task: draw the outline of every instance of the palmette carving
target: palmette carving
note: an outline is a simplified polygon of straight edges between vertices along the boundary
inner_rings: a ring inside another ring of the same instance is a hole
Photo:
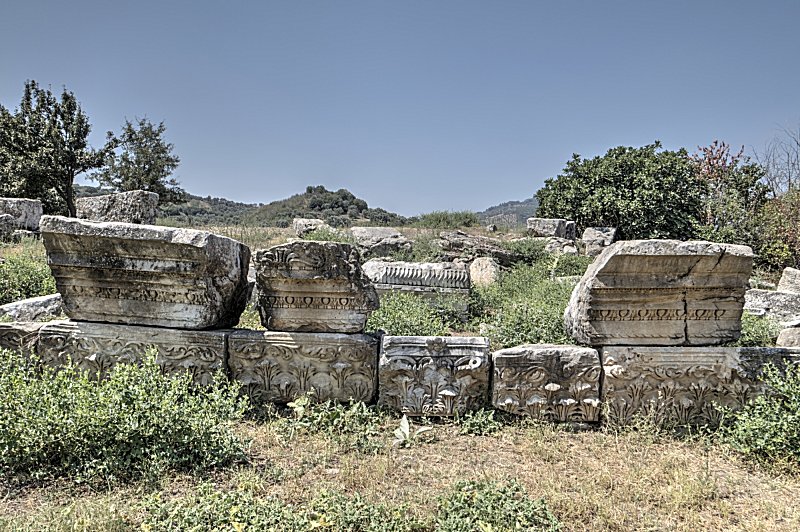
[[[379,404],[387,406],[412,416],[450,416],[485,406],[488,396],[489,366],[488,339],[476,337],[418,337],[384,336],[379,367]]]
[[[661,423],[682,425],[715,426],[719,424],[722,413],[719,407],[738,409],[748,401],[766,392],[759,378],[765,365],[770,362],[780,368],[800,361],[800,349],[754,348],[609,347],[602,350],[604,370],[604,395],[609,421],[625,425],[638,417],[647,417]]]
[[[600,381],[601,369],[599,356],[596,350],[572,346],[540,345],[524,345],[495,352],[492,357],[494,369],[492,400],[494,407],[516,414],[557,422],[597,422],[600,416]]]
[[[38,343],[38,331],[45,324],[38,322],[11,322],[9,323],[0,323],[0,349],[5,349],[18,352],[23,355],[27,356],[35,352],[37,341]]]
[[[192,375],[194,382],[200,385],[207,385],[213,382],[214,374],[224,368],[226,331],[191,331],[135,326],[126,326],[64,321],[48,324],[40,330],[37,351],[42,363],[57,368],[70,363],[87,372],[94,378],[104,378],[117,363],[139,363],[150,347],[154,347],[157,353],[156,360],[166,373],[188,372]]]
[[[377,340],[369,335],[269,332],[240,330],[232,333],[229,339],[229,365],[232,377],[242,383],[244,389],[253,401],[260,403],[268,402],[287,403],[306,393],[312,393],[315,400],[361,401],[368,402],[373,398],[376,386]]]

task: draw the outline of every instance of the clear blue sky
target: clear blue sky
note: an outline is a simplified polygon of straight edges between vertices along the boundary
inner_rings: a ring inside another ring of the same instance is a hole
[[[480,210],[499,202],[530,197],[548,177],[556,176],[573,152],[592,157],[618,145],[643,145],[660,138],[667,148],[695,148],[717,139],[758,149],[782,128],[800,125],[800,1],[469,1],[405,0],[241,2],[142,0],[128,2],[4,0],[0,6],[0,103],[16,108],[27,78],[58,91],[64,86],[75,93],[93,123],[92,144],[100,146],[106,130],[118,131],[125,118],[144,117],[167,124],[167,137],[183,160],[176,176],[189,192],[249,202],[267,202],[300,192],[309,184],[349,189],[371,205],[410,215],[437,209]]]

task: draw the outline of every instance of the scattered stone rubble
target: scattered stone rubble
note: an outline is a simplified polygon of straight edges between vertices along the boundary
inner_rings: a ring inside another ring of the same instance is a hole
[[[42,221],[43,238],[69,320],[44,323],[22,322],[0,323],[0,346],[38,355],[40,363],[59,367],[70,361],[101,379],[114,364],[139,361],[152,345],[166,372],[189,372],[200,386],[212,382],[221,370],[240,382],[253,401],[285,403],[311,392],[316,400],[373,401],[412,416],[452,416],[487,405],[518,415],[559,422],[596,423],[605,417],[624,424],[644,415],[685,424],[710,424],[719,420],[715,404],[736,408],[765,389],[757,380],[767,362],[779,365],[800,363],[800,334],[782,332],[784,348],[741,348],[713,347],[736,338],[753,257],[748,247],[702,242],[650,241],[617,242],[603,251],[576,287],[565,315],[565,326],[576,340],[592,346],[523,345],[490,353],[488,338],[476,337],[373,336],[362,333],[367,315],[378,306],[376,290],[428,288],[469,291],[471,275],[465,264],[418,264],[370,260],[362,269],[356,248],[343,243],[296,241],[256,252],[259,313],[268,331],[234,330],[247,296],[249,250],[240,243],[199,231],[45,217]],[[459,252],[493,251],[487,243],[456,232],[453,242],[466,242]],[[497,257],[473,262],[476,271],[495,271],[502,263]],[[788,279],[781,287],[796,286]]]
[[[136,190],[125,192],[89,197],[76,198],[76,212],[77,218],[105,222],[118,222],[138,224],[154,224],[157,216],[159,197],[157,193],[141,190]]]
[[[616,241],[617,229],[613,227],[590,227],[585,229],[581,239],[586,255],[594,257],[598,255],[607,247]]]
[[[349,232],[355,239],[362,252],[362,257],[366,258],[379,257],[384,257],[399,253],[411,254],[413,243],[399,232],[395,229],[386,227],[352,227]]]
[[[324,220],[320,219],[295,218],[292,223],[292,227],[298,237],[303,238],[309,233],[317,229],[322,229],[333,230],[333,228],[327,224]]]

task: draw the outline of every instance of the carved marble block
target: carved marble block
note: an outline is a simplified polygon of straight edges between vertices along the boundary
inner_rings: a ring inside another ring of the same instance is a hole
[[[39,329],[46,323],[42,322],[0,322],[0,349],[5,349],[18,352],[26,356],[35,352],[38,339],[38,335]]]
[[[451,416],[482,407],[487,403],[489,391],[489,343],[487,338],[476,337],[383,336],[379,366],[379,404],[398,410],[410,416]]]
[[[600,416],[600,388],[601,366],[599,354],[595,349],[573,346],[539,344],[535,345],[523,345],[497,351],[492,354],[493,369],[492,402],[495,408],[513,413],[556,422],[597,422]]]
[[[378,308],[378,296],[372,284],[362,272],[357,250],[349,244],[300,240],[257,251],[255,260],[259,309],[262,323],[267,329],[276,331],[357,333],[363,331],[369,313]]]
[[[422,298],[435,306],[444,299],[458,312],[464,316],[468,313],[470,281],[470,270],[465,264],[445,262],[437,263],[419,263],[373,259],[364,263],[363,268],[364,272],[375,285],[376,290],[380,296],[393,292],[406,292]]]
[[[214,373],[224,368],[227,331],[197,331],[125,325],[116,325],[70,321],[59,321],[46,324],[40,329],[37,351],[42,363],[55,367],[62,367],[71,362],[94,377],[103,378],[114,365],[121,363],[135,363],[141,361],[149,348],[154,347],[157,352],[156,361],[168,373],[189,372],[197,384],[206,385],[213,381]]]
[[[94,222],[56,216],[43,216],[41,224],[42,236],[58,291],[62,294],[65,313],[71,318],[78,320],[191,329],[224,328],[236,325],[247,302],[249,249],[239,242],[204,231],[112,222]]]
[[[268,402],[287,403],[308,392],[313,392],[315,400],[363,401],[368,403],[374,396],[377,385],[377,362],[378,342],[373,336],[359,334],[352,335],[324,333],[308,333],[237,330],[231,333],[229,340],[229,367],[233,378],[241,382],[251,399],[258,403]]]
[[[782,368],[787,363],[795,364],[800,362],[800,349],[792,348],[661,347],[603,347],[601,354],[604,370],[603,399],[607,406],[609,419],[625,425],[639,415],[659,421],[681,425],[715,425],[719,423],[721,414],[716,405],[731,408],[739,408],[749,400],[765,392],[765,386],[757,380],[768,362]]]
[[[611,345],[714,345],[736,340],[740,334],[744,295],[752,268],[753,254],[750,247],[697,241],[685,242],[670,240],[619,241],[605,249],[588,269],[574,290],[565,313],[565,329],[578,343],[596,346]]]

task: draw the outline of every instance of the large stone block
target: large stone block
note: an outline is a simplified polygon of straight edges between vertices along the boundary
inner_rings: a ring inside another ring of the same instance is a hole
[[[759,380],[765,365],[770,363],[780,368],[800,362],[800,349],[774,348],[675,347],[605,347],[601,352],[604,369],[603,394],[610,420],[622,424],[630,423],[638,415],[658,422],[682,425],[718,425],[722,414],[716,406],[737,409],[756,396],[764,393],[765,387]]]
[[[597,256],[607,247],[616,241],[617,228],[612,227],[589,227],[584,230],[581,240],[584,246],[586,255],[591,256]]]
[[[383,336],[379,366],[379,404],[398,410],[410,416],[451,416],[484,406],[488,400],[489,388],[489,340],[482,337],[433,337],[411,336]]]
[[[61,367],[70,362],[96,378],[103,378],[118,363],[139,363],[152,346],[157,352],[156,361],[168,373],[189,372],[197,384],[206,385],[213,382],[215,372],[224,369],[227,331],[198,331],[124,325],[115,325],[85,322],[61,321],[47,323],[40,329],[37,351],[42,363],[55,367]]]
[[[313,399],[321,401],[332,399],[342,401],[351,400],[369,402],[374,396],[377,384],[378,342],[373,336],[359,334],[352,335],[324,333],[309,333],[237,330],[231,333],[229,340],[229,367],[233,378],[241,382],[251,399],[258,403],[268,402],[287,403],[306,393],[313,392]]]
[[[321,219],[299,218],[293,218],[292,227],[298,237],[302,238],[311,232],[317,229],[323,229],[332,230],[333,228],[328,225],[325,221]]]
[[[260,316],[264,326],[271,330],[303,332],[330,332],[355,333],[363,331],[369,313],[378,308],[378,297],[374,287],[363,273],[360,265],[358,251],[349,244],[300,240],[256,252],[257,286]]]
[[[789,292],[758,289],[752,289],[746,291],[744,309],[756,315],[768,317],[778,322],[785,327],[794,327],[800,325],[800,293]]]
[[[527,218],[527,230],[529,235],[535,237],[547,237],[568,238],[567,228],[568,220],[562,219],[536,218]],[[574,222],[572,222],[571,231],[571,238],[574,239],[575,227]]]
[[[578,343],[596,346],[611,345],[713,345],[736,340],[740,334],[744,295],[752,267],[753,255],[750,247],[697,241],[685,242],[670,240],[619,241],[606,249],[590,266],[573,292],[565,314],[565,329]]]
[[[461,231],[442,231],[439,235],[438,245],[441,249],[438,260],[452,262],[469,262],[478,257],[492,257],[500,264],[507,267],[512,265],[523,257],[522,255],[505,248],[500,240],[481,236],[470,235]]]
[[[27,356],[31,354],[35,353],[39,329],[46,323],[40,322],[0,322],[0,349],[5,349],[15,351]]]
[[[159,197],[157,193],[140,190],[90,197],[76,198],[76,214],[78,218],[102,222],[118,222],[138,224],[154,224],[157,216]]]
[[[539,344],[518,346],[497,351],[492,354],[493,367],[492,402],[495,408],[513,413],[556,422],[595,422],[599,420],[601,363],[598,353],[595,349],[573,346]]]
[[[800,270],[788,267],[783,270],[782,274],[776,290],[784,292],[800,293]]]
[[[498,281],[501,271],[500,267],[495,259],[488,257],[479,257],[471,262],[469,268],[469,276],[471,286],[485,287],[493,284]]]
[[[393,255],[391,254],[402,252],[410,253],[412,249],[412,242],[395,229],[387,227],[351,227],[350,232],[355,239],[357,243],[362,249],[362,256],[367,257],[379,257]]]
[[[780,347],[800,347],[800,328],[796,327],[781,330],[776,341],[776,345]]]
[[[71,318],[79,320],[192,329],[223,328],[235,325],[247,302],[249,249],[239,242],[204,231],[111,222],[96,222],[46,215],[42,220],[42,235],[50,266],[63,299],[65,313]]]
[[[5,214],[9,215],[13,217],[16,228],[32,231],[37,231],[39,228],[39,223],[43,213],[42,203],[38,200],[15,198],[0,198],[0,215]]]
[[[60,294],[56,293],[17,301],[0,306],[0,317],[7,317],[14,321],[21,322],[44,321],[63,317],[63,312],[62,299]]]

